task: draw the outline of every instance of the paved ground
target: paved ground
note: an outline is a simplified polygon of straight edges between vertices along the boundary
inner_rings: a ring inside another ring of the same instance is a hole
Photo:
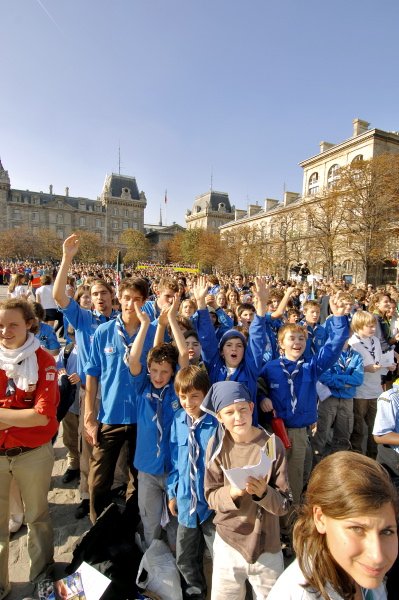
[[[62,484],[61,478],[66,468],[66,450],[62,442],[62,435],[60,435],[55,445],[55,462],[49,496],[49,503],[54,527],[55,539],[55,560],[58,565],[57,569],[62,570],[65,564],[71,561],[74,542],[91,526],[88,517],[78,520],[74,518],[74,511],[79,501],[78,491],[73,483],[66,485]],[[12,591],[6,600],[20,600],[31,593],[32,586],[28,583],[28,558],[26,546],[26,527],[23,527],[20,531],[12,536],[10,546],[10,577],[12,584]]]
[[[76,541],[90,526],[90,522],[88,518],[76,520],[73,513],[77,505],[80,501],[78,491],[73,483],[66,485],[62,484],[61,478],[66,468],[66,450],[62,443],[62,430],[54,447],[55,453],[55,462],[49,496],[49,501],[55,533],[55,559],[61,571],[65,563],[69,563],[72,557],[73,546]],[[26,595],[30,595],[32,586],[28,582],[28,559],[26,545],[27,538],[26,534],[27,530],[25,525],[20,531],[12,536],[10,546],[10,577],[12,584],[12,591],[6,600],[20,600]],[[0,286],[0,299],[6,298],[7,292],[7,286]]]

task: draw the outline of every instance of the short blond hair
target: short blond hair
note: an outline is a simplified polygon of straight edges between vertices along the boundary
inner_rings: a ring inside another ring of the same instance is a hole
[[[351,328],[354,333],[357,333],[366,326],[370,326],[376,324],[375,316],[367,311],[360,310],[355,312],[352,318],[351,323]]]

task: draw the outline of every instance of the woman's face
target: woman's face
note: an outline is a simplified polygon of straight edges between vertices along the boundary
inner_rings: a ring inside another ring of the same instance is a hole
[[[390,306],[390,298],[387,296],[383,296],[378,302],[376,306],[377,306],[378,311],[382,314],[384,314],[389,310]]]
[[[8,349],[16,349],[22,346],[27,339],[27,336],[32,324],[31,322],[25,322],[22,311],[19,309],[8,309],[4,310],[0,310],[0,342],[2,346]]]
[[[187,318],[191,317],[195,312],[195,308],[191,305],[193,304],[188,300],[181,302],[181,314]]]
[[[224,308],[226,305],[226,295],[222,293],[220,293],[216,295],[216,303],[218,307],[220,307]]]
[[[375,589],[381,584],[385,575],[393,564],[398,554],[398,540],[395,513],[391,503],[385,503],[382,507],[365,515],[352,516],[341,519],[330,518],[323,514],[321,507],[314,507],[313,511],[315,524],[318,532],[325,535],[328,548],[333,558],[339,565],[358,585],[367,589]]]

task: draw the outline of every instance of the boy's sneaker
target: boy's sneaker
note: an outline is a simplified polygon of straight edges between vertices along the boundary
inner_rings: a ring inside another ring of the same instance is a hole
[[[89,514],[90,510],[90,506],[89,499],[83,499],[76,509],[75,512],[75,519],[79,519],[83,518]]]

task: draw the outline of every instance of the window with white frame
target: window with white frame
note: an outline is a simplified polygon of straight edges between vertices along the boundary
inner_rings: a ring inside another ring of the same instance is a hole
[[[101,219],[97,218],[96,217],[95,223],[97,228],[103,227],[102,226],[102,224]]]
[[[339,166],[338,164],[334,164],[329,168],[327,176],[327,186],[329,189],[333,188],[333,187],[338,180],[339,178]]]
[[[311,195],[315,195],[318,193],[319,189],[319,177],[317,172],[313,172],[309,179],[308,190],[308,194]]]
[[[82,216],[79,219],[79,225],[84,227],[86,224],[86,218]]]
[[[123,226],[121,227],[125,230],[129,228],[129,225],[128,221],[123,221]]]

